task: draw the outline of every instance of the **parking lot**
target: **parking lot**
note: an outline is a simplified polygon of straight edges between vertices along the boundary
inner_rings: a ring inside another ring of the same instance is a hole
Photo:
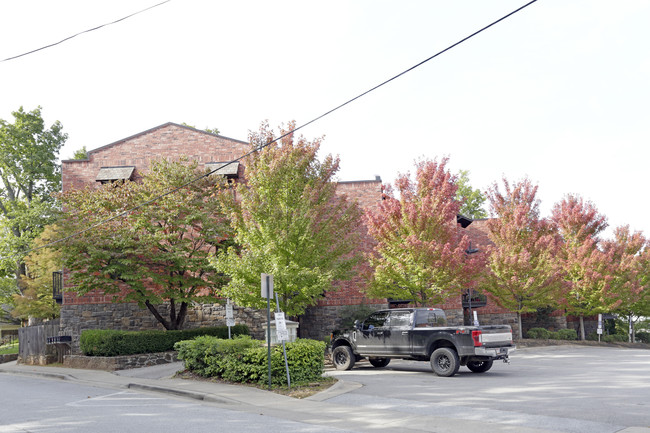
[[[514,353],[510,364],[496,363],[488,373],[476,374],[463,367],[456,376],[447,379],[433,375],[428,362],[393,360],[386,368],[378,369],[363,361],[350,371],[335,371],[327,373],[348,382],[357,382],[363,385],[356,390],[327,400],[332,403],[413,414],[424,414],[455,419],[469,419],[486,422],[486,432],[491,422],[505,426],[518,426],[565,432],[613,433],[629,427],[650,427],[650,350],[566,345],[519,349]]]

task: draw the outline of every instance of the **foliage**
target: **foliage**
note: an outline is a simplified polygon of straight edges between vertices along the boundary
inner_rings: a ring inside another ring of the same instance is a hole
[[[353,326],[355,321],[364,319],[377,309],[367,304],[362,303],[357,305],[347,305],[342,307],[339,311],[338,317],[341,321],[341,329],[351,329]]]
[[[595,206],[590,202],[586,202],[580,197],[573,195],[569,195],[553,207],[552,214],[552,219],[558,230],[562,240],[557,257],[558,263],[561,268],[563,281],[565,286],[564,306],[568,314],[573,314],[580,317],[580,331],[581,339],[585,340],[584,325],[584,316],[606,312],[614,309],[622,303],[611,285],[612,279],[615,272],[613,261],[613,252],[606,253],[599,249],[599,234],[607,226],[605,217],[599,214]]]
[[[493,244],[488,250],[488,271],[482,289],[492,294],[497,303],[501,306],[517,313],[519,324],[519,337],[522,338],[521,314],[525,312],[534,312],[538,308],[547,306],[553,303],[558,287],[559,274],[554,257],[557,250],[556,237],[549,222],[539,217],[539,201],[536,197],[537,188],[527,179],[511,185],[505,178],[503,182],[504,192],[500,191],[499,186],[495,183],[488,192],[491,211],[495,218],[488,221],[488,235]]]
[[[175,348],[178,352],[179,358],[184,360],[186,369],[202,376],[209,377],[215,377],[234,382],[262,384],[268,382],[268,351],[267,347],[262,346],[260,341],[256,341],[246,337],[230,340],[222,340],[211,337],[200,337],[190,341],[183,341],[176,344]],[[286,343],[286,353],[290,376],[292,384],[299,384],[321,379],[323,371],[325,343],[315,340],[299,339],[293,342]],[[272,383],[276,385],[286,385],[287,381],[282,346],[273,346],[271,354]]]
[[[217,135],[221,134],[218,128],[211,128],[205,127],[207,128],[203,128],[203,131]],[[195,129],[199,129],[192,125],[183,122],[182,125],[185,126]]]
[[[602,337],[602,341],[610,343],[615,342],[627,342],[628,340],[628,336],[624,334],[612,334],[608,335],[603,335]]]
[[[471,286],[476,284],[476,277],[483,262],[483,254],[468,255],[469,239],[461,234],[456,220],[461,204],[455,199],[458,188],[455,177],[445,168],[449,159],[445,158],[441,162],[424,160],[417,163],[414,181],[409,174],[399,176],[396,182],[397,195],[389,187],[386,191],[384,200],[380,203],[376,212],[369,212],[366,216],[368,230],[377,242],[373,254],[368,259],[375,270],[369,292],[370,296],[403,299],[411,299],[419,305],[437,304]]]
[[[16,341],[11,343],[3,345],[0,346],[0,355],[16,354],[19,353],[19,343],[20,342]]]
[[[561,329],[557,331],[552,332],[544,328],[532,328],[527,331],[527,337],[533,339],[542,339],[567,340],[572,341],[577,339],[577,332],[573,329]]]
[[[647,332],[643,331],[641,332],[637,332],[636,335],[636,339],[640,342],[648,344],[650,344],[650,332]]]
[[[84,160],[88,159],[88,153],[85,145],[82,148],[75,151],[72,158],[74,160]]]
[[[56,218],[56,205],[51,193],[59,190],[61,181],[60,168],[56,161],[59,150],[67,138],[67,134],[62,132],[62,125],[57,121],[46,129],[40,107],[28,112],[21,107],[13,113],[14,123],[0,119],[0,258],[0,277],[2,281],[0,285],[0,297],[6,298],[18,292],[18,278],[26,273],[21,253],[28,250],[33,239],[40,234],[44,227]],[[13,286],[8,280],[4,278],[13,278]]]
[[[291,316],[302,314],[308,306],[314,305],[326,290],[334,290],[333,281],[349,279],[355,266],[360,260],[358,249],[361,212],[356,202],[349,202],[346,197],[338,194],[334,176],[339,167],[339,160],[329,155],[321,163],[316,157],[321,140],[309,142],[302,137],[296,138],[288,133],[281,141],[252,154],[246,161],[247,176],[246,183],[237,184],[237,197],[225,201],[225,207],[229,210],[238,246],[229,248],[225,253],[217,254],[213,263],[218,270],[231,277],[223,293],[240,305],[261,308],[266,304],[260,296],[260,274],[273,274],[275,292],[279,295],[281,309]],[[275,136],[265,122],[258,133],[251,133],[250,141],[253,148],[258,148],[274,140]],[[288,125],[289,132],[295,127],[293,122]],[[284,136],[288,132],[283,129],[279,132]]]
[[[208,257],[216,251],[233,243],[230,226],[220,211],[219,196],[227,191],[224,181],[216,176],[206,176],[192,183],[205,172],[197,170],[197,163],[160,161],[152,163],[149,173],[144,174],[141,181],[102,185],[98,188],[88,187],[82,190],[72,190],[60,196],[67,211],[61,223],[66,234],[78,233],[59,245],[63,253],[65,267],[71,271],[71,280],[68,289],[82,295],[93,292],[111,296],[115,302],[137,302],[141,308],[146,307],[166,329],[181,329],[191,302],[214,302],[220,294],[219,289],[224,283],[224,277],[212,269]],[[156,306],[166,301],[170,304],[168,320],[161,315]],[[174,193],[167,193],[175,188],[182,188]]]
[[[161,331],[157,330],[143,331],[97,330],[83,330],[80,337],[80,349],[86,356],[115,356],[148,353],[154,353],[174,350],[175,343],[201,336],[211,336],[215,338],[227,338],[229,329],[225,326],[219,327],[199,328],[184,330]],[[246,325],[239,324],[231,327],[231,336],[247,335],[249,331]]]
[[[469,170],[461,170],[458,175],[457,180],[457,184],[458,188],[456,194],[456,200],[462,203],[459,213],[467,217],[474,219],[479,219],[486,218],[488,215],[484,208],[484,205],[486,198],[479,189],[473,189],[469,183]]]
[[[43,248],[43,246],[59,238],[56,226],[48,225],[40,235],[33,242],[34,249],[25,259],[27,275],[21,277],[22,295],[14,294],[13,299],[15,307],[11,313],[13,317],[25,320],[31,317],[41,319],[50,319],[58,317],[60,308],[53,298],[53,284],[52,271],[62,270],[62,259],[61,254],[58,250],[51,248]]]
[[[532,328],[527,331],[527,337],[533,339],[550,339],[551,337],[551,332],[544,328]]]
[[[561,340],[571,340],[569,341],[577,340],[577,333],[575,329],[561,329],[553,333],[553,338]]]

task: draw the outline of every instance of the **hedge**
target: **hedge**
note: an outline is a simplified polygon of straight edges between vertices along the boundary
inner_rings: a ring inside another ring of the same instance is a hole
[[[577,332],[573,329],[561,329],[555,332],[552,332],[544,328],[530,328],[527,333],[527,337],[533,339],[546,339],[569,340],[577,340]]]
[[[205,336],[189,341],[183,341],[176,343],[175,348],[178,352],[178,358],[184,360],[186,369],[205,377],[215,377],[234,382],[264,384],[268,382],[268,348],[259,341],[254,340],[247,336],[241,336],[232,340],[225,340],[213,337]],[[306,339],[299,339],[286,344],[287,363],[289,367],[290,376],[292,384],[301,384],[321,379],[323,371],[325,342]],[[272,383],[276,385],[287,385],[287,379],[282,346],[273,346],[271,354]]]
[[[89,356],[115,356],[169,351],[174,350],[174,344],[180,341],[187,340],[203,335],[208,335],[227,339],[228,333],[228,326],[221,327],[199,328],[184,330],[175,330],[161,331],[157,330],[143,331],[97,330],[83,330],[80,339],[80,348],[83,354]],[[250,332],[246,325],[241,324],[231,327],[231,336],[246,335]]]

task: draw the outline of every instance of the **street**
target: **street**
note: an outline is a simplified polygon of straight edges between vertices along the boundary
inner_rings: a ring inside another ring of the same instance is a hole
[[[463,367],[455,377],[444,378],[433,375],[428,362],[394,360],[384,369],[375,368],[363,361],[350,371],[328,370],[326,374],[340,378],[339,383],[327,391],[299,400],[246,386],[222,384],[169,377],[182,365],[149,367],[114,373],[52,367],[0,366],[0,433],[37,432],[154,432],[177,431],[206,432],[335,432],[388,432],[423,432],[604,433],[650,433],[650,350],[579,346],[551,346],[521,349],[515,352],[509,365],[498,362],[488,373],[476,374]]]
[[[332,403],[418,414],[426,414],[455,419],[470,419],[502,424],[541,428],[564,432],[609,433],[631,426],[650,427],[650,351],[604,347],[564,346],[549,346],[517,350],[512,357],[510,366],[499,362],[487,373],[475,374],[462,366],[457,375],[451,378],[436,377],[431,371],[428,362],[393,360],[385,369],[377,369],[366,363],[349,371],[329,373],[344,380],[359,382],[365,386],[327,401]]]
[[[85,433],[129,433],[185,431],[195,433],[210,432],[279,433],[284,432],[307,433],[328,432],[345,433],[344,430],[281,419],[275,417],[220,408],[185,400],[169,398],[163,395],[106,389],[76,384],[65,381],[6,375],[0,375],[0,433],[48,432]]]

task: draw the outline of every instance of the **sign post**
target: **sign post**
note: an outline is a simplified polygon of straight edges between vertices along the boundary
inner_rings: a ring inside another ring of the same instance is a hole
[[[230,299],[227,299],[226,310],[226,324],[228,328],[228,338],[231,339],[231,327],[235,325],[234,317],[233,306],[230,301]]]
[[[285,341],[289,340],[289,334],[286,325],[285,317],[284,312],[280,311],[279,303],[279,299],[277,293],[275,295],[276,300],[277,312],[275,313],[276,333],[277,340],[282,342],[285,365],[287,377],[288,385],[289,390],[291,387],[290,375],[287,358],[286,351]]]
[[[598,314],[598,326],[597,328],[598,340],[600,343],[601,336],[603,332],[603,321],[602,314]]]
[[[271,329],[270,306],[270,300],[273,295],[273,276],[269,274],[261,273],[261,296],[267,299],[267,347],[268,369],[268,389],[270,390],[272,386],[271,371],[272,373],[271,362]]]

